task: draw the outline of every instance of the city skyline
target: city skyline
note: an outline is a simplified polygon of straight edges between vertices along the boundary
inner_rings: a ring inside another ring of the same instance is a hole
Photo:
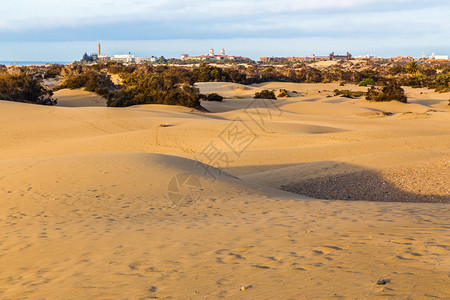
[[[386,57],[399,55],[421,57],[422,52],[431,53],[450,54],[450,41],[447,37],[450,29],[447,18],[450,13],[450,4],[446,1],[419,1],[401,0],[397,1],[347,0],[337,3],[330,1],[315,3],[308,1],[248,1],[244,3],[236,1],[198,1],[188,5],[178,0],[156,1],[136,1],[125,3],[113,0],[93,3],[87,0],[65,3],[48,0],[39,1],[19,0],[21,9],[17,12],[17,3],[2,4],[0,27],[0,60],[42,60],[71,61],[79,59],[84,52],[96,53],[96,44],[101,41],[105,53],[114,54],[131,52],[137,56],[153,56],[178,57],[184,53],[199,55],[209,48],[226,48],[228,53],[249,57],[256,60],[261,56],[327,55],[331,52],[342,53],[350,52],[356,56],[370,54]]]

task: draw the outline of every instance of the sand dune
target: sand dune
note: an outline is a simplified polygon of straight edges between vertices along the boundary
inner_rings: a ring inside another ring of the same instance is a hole
[[[76,90],[62,89],[54,93],[54,98],[58,99],[57,106],[72,107],[106,107],[106,99],[97,95],[94,93],[85,91],[81,89]]]
[[[296,297],[301,298],[342,296],[346,297],[407,296],[446,296],[448,262],[446,256],[450,242],[446,230],[448,206],[402,205],[358,202],[354,203],[308,200],[278,191],[254,186],[215,171],[215,181],[201,180],[203,193],[196,203],[186,206],[173,206],[166,194],[167,184],[173,176],[187,172],[202,175],[194,161],[160,155],[130,154],[104,154],[3,161],[0,166],[9,176],[2,177],[0,193],[4,203],[1,208],[3,236],[1,241],[2,297],[54,298],[63,294],[70,298],[174,297],[193,298],[215,297],[276,298]],[[391,282],[385,287],[375,285],[378,279],[387,279]],[[239,291],[240,286],[253,286],[244,293]]]
[[[319,187],[323,179],[349,178],[357,183],[359,171],[385,174],[387,183],[406,193],[418,194],[420,189],[433,189],[432,194],[448,197],[446,162],[449,158],[449,109],[444,105],[447,95],[411,89],[411,103],[368,103],[361,99],[326,97],[335,86],[271,83],[244,87],[226,83],[201,83],[200,90],[228,94],[223,103],[203,103],[212,112],[204,113],[181,107],[147,105],[125,108],[94,107],[92,96],[76,90],[77,97],[61,101],[73,107],[48,107],[0,101],[0,228],[0,297],[4,299],[28,298],[33,299],[143,299],[147,298],[174,299],[230,299],[393,298],[450,298],[450,256],[449,205],[444,203],[411,203],[323,200],[281,191],[280,186],[315,181]],[[281,88],[297,91],[299,96],[273,102],[251,99],[256,89]],[[379,279],[386,279],[386,285],[376,285]]]

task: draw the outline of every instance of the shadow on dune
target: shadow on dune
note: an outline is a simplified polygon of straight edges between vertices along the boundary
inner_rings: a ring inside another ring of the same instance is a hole
[[[446,187],[445,166],[441,175],[435,168],[414,168],[385,171],[386,174],[372,170],[350,165],[344,165],[345,169],[353,171],[343,173],[304,179],[281,186],[282,190],[319,199],[359,201],[402,202],[425,203],[450,203],[450,195]],[[407,186],[408,190],[402,189]]]
[[[294,102],[289,100],[283,99],[274,100],[266,99],[259,99],[249,98],[237,99],[225,98],[222,102],[206,101],[201,101],[201,105],[207,110],[212,113],[223,113],[227,112],[243,110],[251,109],[268,110],[266,109],[275,110],[281,109],[282,106],[289,103],[293,103]]]
[[[410,103],[422,104],[421,105],[432,107],[430,106],[434,105],[439,104],[443,102],[447,102],[447,100],[431,99],[427,99],[425,100],[411,100]]]
[[[315,97],[317,98],[304,99],[303,101],[303,99],[300,101],[305,102],[314,102],[324,99],[323,97]]]

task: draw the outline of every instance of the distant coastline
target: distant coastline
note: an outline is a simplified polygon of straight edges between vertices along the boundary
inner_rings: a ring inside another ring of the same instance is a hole
[[[22,66],[31,65],[36,65],[55,64],[59,64],[66,65],[72,62],[52,61],[0,61],[0,64],[5,65],[18,65]]]

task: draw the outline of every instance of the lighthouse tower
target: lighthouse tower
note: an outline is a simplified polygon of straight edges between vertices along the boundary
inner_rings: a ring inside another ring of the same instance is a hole
[[[101,45],[99,41],[98,48],[98,56],[102,55],[101,54]]]

